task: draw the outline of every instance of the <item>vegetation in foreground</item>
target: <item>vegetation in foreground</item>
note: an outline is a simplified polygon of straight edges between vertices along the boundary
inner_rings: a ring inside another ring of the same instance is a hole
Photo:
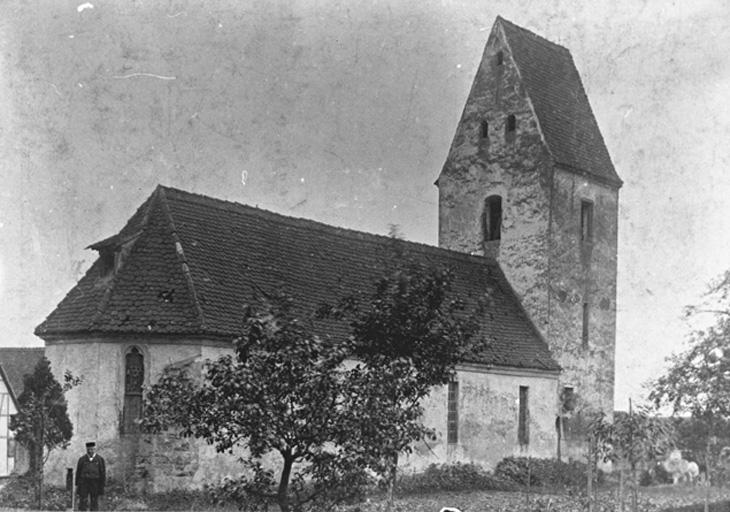
[[[528,512],[546,511],[567,512],[582,512],[588,509],[588,501],[584,492],[585,465],[577,462],[567,463],[543,459],[507,458],[493,473],[473,464],[430,465],[423,473],[401,475],[397,482],[392,510],[399,512],[434,512],[445,506],[457,507],[463,511]],[[221,502],[214,489],[198,491],[174,491],[140,496],[116,482],[111,482],[104,500],[104,510],[150,511],[193,510],[224,512],[233,512],[240,509],[241,503]],[[641,489],[637,504],[639,512],[700,512],[706,488],[687,484],[654,486]],[[0,503],[7,508],[34,509],[32,478],[20,477],[11,480],[0,492]],[[387,492],[372,488],[369,496],[357,503],[316,510],[330,510],[334,512],[382,512],[388,508]],[[593,510],[600,512],[618,510],[616,475],[603,477],[593,504]],[[69,492],[59,488],[49,488],[46,494],[46,509],[51,510],[67,510],[70,505]],[[712,512],[730,509],[730,489],[711,488]],[[526,482],[528,461],[531,486],[521,485],[517,481]],[[624,500],[623,510],[632,510],[629,497]]]

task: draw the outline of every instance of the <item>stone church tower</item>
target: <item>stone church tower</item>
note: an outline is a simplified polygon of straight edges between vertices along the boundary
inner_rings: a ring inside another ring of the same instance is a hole
[[[445,164],[436,183],[439,189],[439,245],[445,248],[495,257],[562,369],[560,381],[561,421],[555,422],[558,433],[567,443],[568,452],[575,450],[588,412],[600,410],[613,414],[618,193],[622,183],[612,164],[569,51],[499,17],[491,32]]]

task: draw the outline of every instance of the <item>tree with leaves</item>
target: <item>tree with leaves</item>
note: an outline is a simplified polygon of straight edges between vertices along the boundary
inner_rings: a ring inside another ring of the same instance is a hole
[[[657,407],[669,407],[675,413],[688,413],[694,418],[701,421],[707,425],[704,459],[708,484],[715,478],[713,471],[719,448],[715,444],[718,424],[730,421],[730,270],[710,285],[700,304],[688,307],[686,311],[687,316],[694,319],[708,315],[712,322],[707,328],[697,330],[691,335],[687,349],[670,357],[668,370],[653,383],[650,398]]]
[[[49,360],[44,357],[35,366],[33,373],[24,377],[24,390],[18,398],[18,413],[11,417],[10,426],[18,443],[30,452],[30,472],[36,476],[36,497],[39,509],[42,509],[43,497],[43,469],[48,456],[54,449],[67,447],[73,434],[73,428],[67,412],[67,404],[64,393],[80,383],[82,379],[72,376],[68,371],[64,376],[64,385],[60,384],[53,375]]]
[[[229,481],[223,488],[242,501],[252,496],[276,501],[283,512],[312,508],[320,511],[327,505],[353,496],[368,479],[365,473],[389,476],[392,490],[399,455],[432,432],[422,425],[420,403],[435,385],[446,384],[463,355],[471,329],[468,320],[459,319],[460,303],[448,298],[451,274],[409,261],[394,264],[369,295],[347,297],[338,306],[322,306],[316,320],[349,322],[353,335],[330,342],[312,334],[314,328],[287,295],[265,295],[264,306],[247,308],[242,336],[234,342],[234,354],[207,363],[201,383],[179,369],[168,369],[146,395],[143,427],[153,433],[176,427],[184,435],[204,439],[222,452],[245,446],[249,454],[244,460],[249,475],[241,481]],[[265,457],[277,452],[280,464],[273,467]]]
[[[635,410],[630,403],[629,412],[617,412],[612,422],[608,422],[603,415],[598,416],[591,425],[591,435],[594,442],[596,455],[605,461],[610,461],[619,471],[619,511],[623,509],[623,500],[625,476],[628,470],[630,478],[630,485],[632,493],[632,510],[638,510],[638,470],[643,467],[649,467],[661,456],[666,455],[675,445],[675,433],[671,423],[665,418],[659,417],[647,407],[640,407]]]
[[[347,393],[347,409],[357,413],[351,418],[360,424],[359,436],[349,440],[365,449],[369,463],[387,476],[389,492],[389,507],[391,507],[399,456],[412,450],[413,444],[434,437],[434,432],[422,423],[422,402],[436,386],[445,385],[454,377],[456,364],[465,360],[475,348],[472,339],[478,325],[473,316],[464,311],[464,305],[452,296],[452,274],[446,269],[433,267],[412,258],[401,250],[398,240],[393,239],[387,273],[376,282],[373,294],[347,297],[340,306],[329,312],[349,320],[352,331],[350,354],[357,362],[346,383],[357,387],[360,393]]]
[[[311,333],[311,328],[295,313],[292,299],[284,295],[273,295],[264,299],[262,308],[247,308],[242,335],[234,341],[234,353],[206,363],[202,383],[180,368],[169,368],[147,393],[144,402],[143,427],[149,432],[158,433],[170,428],[178,428],[182,435],[203,439],[214,445],[219,452],[232,452],[235,447],[245,448],[249,454],[242,459],[249,475],[240,480],[227,482],[222,489],[229,497],[240,498],[242,506],[265,508],[267,501],[275,501],[282,512],[301,510],[308,506],[323,509],[326,503],[341,500],[358,491],[357,483],[363,481],[363,467],[353,464],[361,461],[347,455],[336,441],[347,437],[353,422],[343,421],[346,411],[342,392],[346,371],[343,365],[346,355],[345,346],[329,343]],[[278,453],[279,465],[266,464],[267,455]],[[351,385],[348,390],[358,392]]]

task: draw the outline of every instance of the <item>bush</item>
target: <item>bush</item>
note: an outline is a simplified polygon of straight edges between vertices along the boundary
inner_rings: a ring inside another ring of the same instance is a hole
[[[661,463],[656,463],[654,467],[647,470],[642,471],[639,480],[639,485],[644,486],[672,483],[673,481],[671,473],[668,472]]]
[[[9,478],[6,485],[0,489],[0,503],[2,507],[28,509],[37,509],[37,501],[35,497],[35,492],[36,482],[33,476],[29,475],[23,475]],[[43,506],[44,510],[65,510],[70,507],[71,501],[71,497],[69,492],[62,488],[44,486],[44,491]]]
[[[498,463],[495,469],[495,476],[513,482],[518,485],[556,488],[560,489],[573,488],[581,488],[585,486],[587,470],[586,464],[577,461],[563,462],[556,459],[544,459],[524,457],[507,457]],[[600,486],[605,480],[604,474],[601,470],[597,470],[597,481]]]
[[[452,491],[503,490],[513,490],[517,487],[511,482],[496,476],[485,470],[480,465],[469,463],[456,463],[452,464],[430,464],[423,473],[406,474],[397,479],[395,491],[400,494],[418,494],[430,492]]]

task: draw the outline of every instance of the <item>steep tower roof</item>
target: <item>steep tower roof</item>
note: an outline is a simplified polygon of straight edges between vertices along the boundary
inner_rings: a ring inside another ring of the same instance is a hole
[[[590,175],[611,186],[620,187],[622,182],[614,167],[585,92],[581,79],[569,50],[507,20],[498,15],[489,38],[498,37],[503,40],[518,71],[521,83],[532,105],[542,136],[554,163],[572,171]],[[490,66],[482,64],[474,81],[467,105],[473,96],[481,92],[474,89],[478,82],[479,73],[489,72]]]
[[[230,339],[239,334],[243,306],[255,300],[260,291],[282,287],[296,299],[302,312],[312,312],[323,303],[333,304],[351,293],[368,292],[385,271],[384,262],[391,238],[334,227],[308,220],[288,217],[247,206],[159,186],[118,234],[91,246],[102,255],[35,332],[45,339],[83,335],[107,335],[112,334],[193,335]],[[484,348],[472,361],[501,366],[533,368],[554,371],[559,370],[546,345],[524,311],[495,261],[412,242],[399,242],[413,258],[450,268],[455,276],[454,292],[471,308],[486,299],[486,311],[480,319]],[[332,320],[316,324],[318,333],[336,339],[349,335],[346,323]],[[114,258],[103,255],[113,251]]]

